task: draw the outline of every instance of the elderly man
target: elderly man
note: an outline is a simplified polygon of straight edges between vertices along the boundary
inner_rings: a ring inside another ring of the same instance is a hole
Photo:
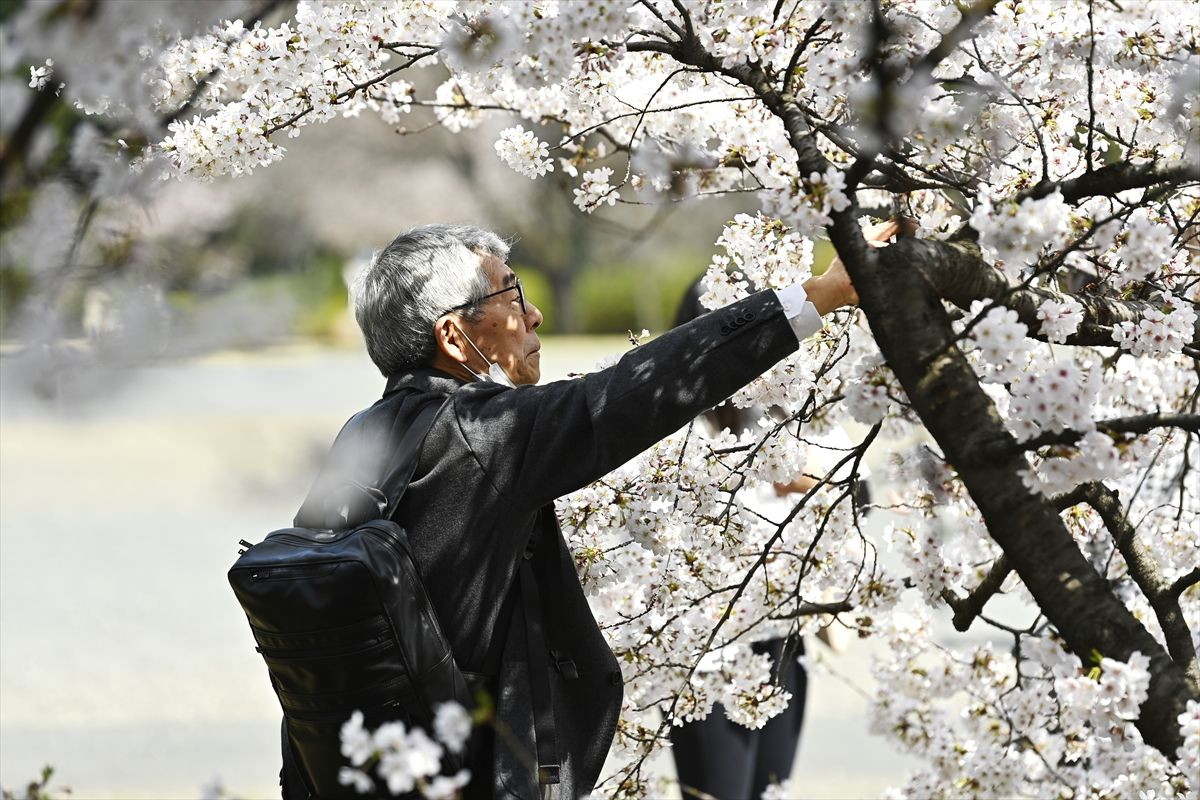
[[[497,726],[477,731],[468,759],[473,775],[467,796],[537,798],[540,793],[533,755],[544,764],[547,750],[562,763],[557,776],[542,774],[542,784],[558,777],[558,796],[575,798],[591,791],[613,738],[622,696],[622,674],[588,607],[555,516],[553,500],[595,480],[722,400],[797,348],[799,340],[820,328],[820,315],[858,299],[840,264],[800,286],[760,293],[703,316],[625,354],[616,365],[582,378],[539,385],[541,314],[506,261],[509,246],[493,233],[466,226],[430,225],[402,234],[377,256],[356,282],[352,298],[369,354],[388,382],[382,398],[347,424],[334,446],[331,462],[342,452],[366,446],[383,454],[359,459],[362,483],[379,485],[391,449],[421,410],[434,403],[440,407],[422,447],[414,473],[393,517],[406,528],[423,581],[461,669],[496,700]],[[535,719],[548,674],[553,737],[535,735],[548,721]],[[518,579],[527,559],[535,586]],[[540,609],[539,619],[526,619],[526,606]]]

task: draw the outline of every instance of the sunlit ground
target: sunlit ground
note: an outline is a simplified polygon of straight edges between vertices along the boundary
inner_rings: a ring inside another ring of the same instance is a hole
[[[378,396],[383,383],[361,351],[285,347],[252,354],[233,353],[139,369],[119,383],[72,387],[73,400],[36,401],[18,391],[13,358],[0,359],[2,437],[0,443],[0,781],[8,790],[21,786],[49,762],[58,769],[54,786],[72,786],[74,797],[199,797],[220,785],[239,797],[277,797],[278,708],[244,620],[224,577],[242,538],[257,541],[268,531],[287,525],[306,491],[316,462],[346,417]],[[813,673],[796,775],[805,798],[872,797],[888,784],[901,783],[910,762],[866,730],[866,700],[850,684],[868,688],[868,654],[881,646],[853,641],[842,655],[810,643],[838,674]],[[549,339],[542,364],[548,379],[591,368],[598,358],[629,347],[620,337],[601,339]],[[669,759],[661,759],[657,768],[670,772]]]

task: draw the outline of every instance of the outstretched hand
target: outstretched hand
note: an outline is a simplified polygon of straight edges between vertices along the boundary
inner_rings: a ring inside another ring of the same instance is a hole
[[[840,258],[835,255],[828,268],[819,278],[823,283],[820,288],[830,298],[827,310],[831,310],[849,305],[857,305],[859,301],[858,295]],[[868,244],[874,247],[884,247],[895,237],[913,233],[912,221],[901,219],[892,219],[863,228],[863,234]],[[820,313],[826,313],[814,300]]]

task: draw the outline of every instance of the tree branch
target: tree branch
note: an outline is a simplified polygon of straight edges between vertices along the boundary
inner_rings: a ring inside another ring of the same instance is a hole
[[[923,278],[925,261],[955,256],[955,246],[902,239],[889,247],[877,250],[878,267],[844,258],[876,340],[918,414],[976,503],[989,530],[1044,613],[1076,655],[1086,660],[1094,650],[1124,661],[1136,650],[1151,658],[1151,688],[1137,724],[1146,741],[1170,755],[1181,743],[1176,717],[1183,712],[1186,701],[1200,696],[1181,664],[1168,654],[1121,602],[1080,551],[1051,502],[1026,488],[1020,476],[1027,466],[1022,455],[1014,454],[982,462],[972,455],[997,444],[1016,444],[955,341],[956,337],[939,296]]]
[[[783,93],[787,94],[791,93],[795,70],[801,55],[826,22],[824,17],[820,15],[807,30],[793,52],[784,73]]]
[[[1182,164],[1165,167],[1155,163],[1137,164],[1122,162],[1100,168],[1076,178],[1062,181],[1042,181],[1016,195],[1014,199],[1019,202],[1026,199],[1039,199],[1049,195],[1057,189],[1061,191],[1065,202],[1072,204],[1096,195],[1112,195],[1131,189],[1143,188],[1161,184],[1173,184],[1200,181],[1200,164]]]
[[[965,597],[960,598],[948,589],[942,590],[941,597],[953,610],[953,624],[956,630],[963,632],[968,630],[976,617],[981,613],[985,605],[999,590],[1012,571],[1011,561],[1004,555],[996,559],[980,584]]]
[[[1200,667],[1190,631],[1179,604],[1179,596],[1172,594],[1173,585],[1166,583],[1157,565],[1137,537],[1136,532],[1122,510],[1118,493],[1098,482],[1083,484],[1070,494],[1091,506],[1098,513],[1112,536],[1116,547],[1125,561],[1131,577],[1149,601],[1162,628],[1168,651],[1173,659],[1183,670],[1194,692],[1200,692]]]
[[[4,179],[12,166],[23,161],[27,148],[39,126],[59,101],[58,77],[52,74],[26,108],[20,120],[9,136],[0,140],[0,185],[4,185]]]
[[[964,632],[969,629],[975,618],[979,616],[987,602],[998,592],[1013,569],[1011,561],[1005,555],[1001,555],[994,563],[980,584],[965,597],[958,597],[948,590],[944,590],[940,595],[954,611],[952,623],[957,631]],[[1061,511],[1082,501],[1071,492],[1054,498],[1055,507]]]
[[[423,59],[437,54],[437,49],[431,49],[424,52],[410,56],[406,62],[391,68],[365,81],[353,85],[336,95],[331,101],[330,105],[336,105],[359,92],[383,81],[395,74],[412,66]],[[262,134],[264,138],[268,138],[275,133],[289,127],[313,111],[314,107],[310,105],[296,113],[291,117],[264,130]]]
[[[1174,414],[1152,413],[1148,414],[1099,421],[1095,423],[1097,429],[1113,433],[1146,433],[1153,429],[1163,427],[1172,427],[1195,433],[1200,431],[1200,414]],[[1072,444],[1082,438],[1085,432],[1073,430],[1047,432],[1016,444],[1017,449],[1021,451],[1031,451],[1047,445]],[[996,453],[989,453],[984,457],[991,457]]]
[[[1028,327],[1030,337],[1046,341],[1037,314],[1038,306],[1047,299],[1061,300],[1063,293],[1035,287],[1021,287],[983,260],[975,244],[964,240],[944,242],[903,238],[880,252],[891,270],[918,270],[939,296],[966,310],[976,300],[992,300],[1016,312],[1020,321]],[[1160,307],[1148,301],[1125,300],[1079,293],[1067,294],[1083,306],[1084,320],[1077,331],[1065,339],[1067,345],[1100,346],[1117,346],[1111,330],[1117,323],[1138,321],[1152,308]],[[1198,319],[1189,345],[1200,348],[1200,319]]]
[[[638,0],[638,4],[644,7],[653,15],[657,18],[673,32],[678,36],[682,36],[683,32],[680,27],[665,17],[658,9],[651,0]]]
[[[1183,593],[1196,584],[1200,583],[1200,567],[1197,567],[1178,578],[1165,590],[1165,594],[1177,600]]]
[[[779,614],[774,618],[781,619],[806,616],[823,615],[831,615],[851,611],[855,607],[848,601],[836,601],[838,602],[820,603],[804,602],[795,611]]]

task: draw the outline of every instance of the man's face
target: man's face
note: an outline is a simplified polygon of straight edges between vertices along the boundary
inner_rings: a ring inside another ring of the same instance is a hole
[[[487,359],[500,365],[515,385],[536,384],[540,377],[540,341],[535,330],[543,322],[543,314],[527,297],[523,314],[517,290],[513,290],[485,300],[481,306],[482,317],[475,323],[463,323],[463,329]],[[493,292],[516,286],[516,275],[503,261],[492,256],[482,256],[482,265],[491,282]],[[470,365],[474,368],[478,365],[472,361]],[[486,363],[482,371],[486,372]]]

